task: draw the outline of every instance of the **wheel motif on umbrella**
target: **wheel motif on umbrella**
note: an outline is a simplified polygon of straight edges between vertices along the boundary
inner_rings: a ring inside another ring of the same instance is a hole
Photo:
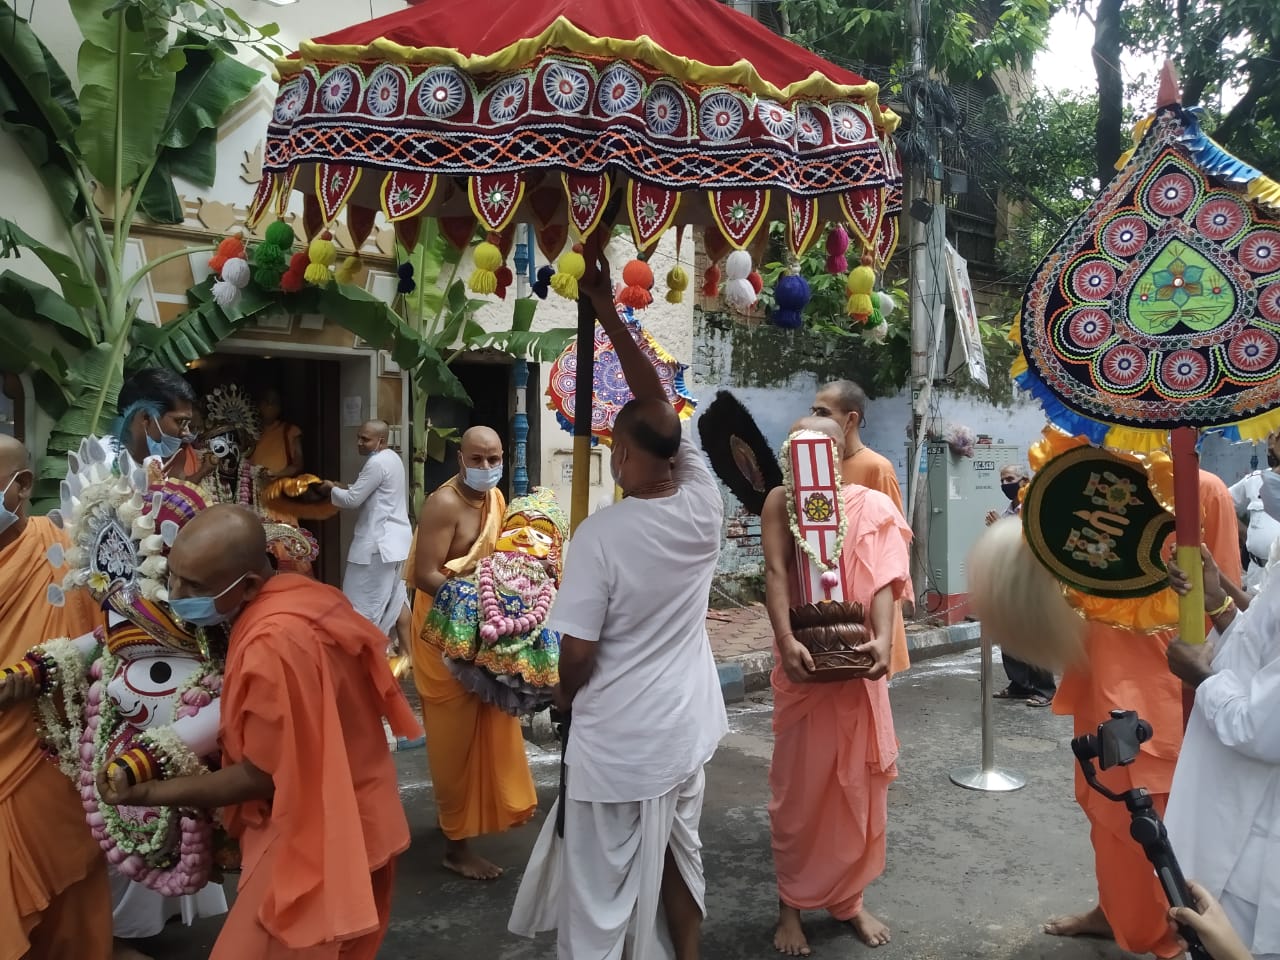
[[[703,132],[712,139],[718,141],[725,141],[735,138],[741,132],[744,121],[744,112],[742,103],[735,95],[725,92],[718,92],[710,95],[703,100],[699,112],[699,122]]]
[[[601,76],[599,83],[598,100],[600,107],[607,116],[615,116],[633,111],[640,105],[644,90],[643,80],[636,71],[622,64],[615,64],[607,69]]]
[[[524,105],[527,92],[527,80],[523,77],[513,77],[502,82],[492,94],[489,103],[489,118],[496,123],[508,123],[516,118]]]
[[[1225,242],[1237,235],[1243,227],[1247,218],[1247,212],[1235,199],[1228,197],[1211,198],[1198,209],[1195,221],[1197,229],[1205,236],[1216,242]]]
[[[1147,201],[1152,210],[1159,216],[1168,217],[1180,214],[1189,207],[1196,193],[1195,186],[1189,177],[1181,173],[1171,173],[1158,178],[1148,190]]]
[[[1098,347],[1110,338],[1113,327],[1109,316],[1104,310],[1093,308],[1078,310],[1071,318],[1069,324],[1069,335],[1072,343],[1088,350]]]
[[[1264,319],[1280,326],[1280,283],[1273,283],[1264,289],[1260,294],[1258,300],[1258,311]]]
[[[832,125],[836,136],[850,142],[859,142],[869,134],[869,127],[860,112],[850,104],[837,104],[831,108]]]
[[[768,100],[761,100],[757,107],[757,115],[760,121],[771,135],[780,139],[789,140],[795,131],[796,125],[795,117],[792,112],[776,102]]]
[[[336,113],[342,110],[346,105],[358,83],[354,69],[345,65],[334,69],[325,77],[320,90],[320,100],[323,107],[328,113]]]
[[[1206,380],[1209,374],[1209,364],[1202,355],[1195,351],[1185,350],[1169,354],[1164,360],[1161,366],[1161,380],[1165,387],[1176,397],[1198,389]]]
[[[1120,258],[1129,258],[1138,252],[1146,243],[1149,231],[1145,222],[1139,216],[1122,216],[1111,222],[1104,234],[1104,246],[1108,253]]]
[[[367,108],[376,116],[383,117],[389,116],[399,109],[406,84],[405,77],[398,69],[389,65],[383,65],[376,70],[370,79],[365,94]]]
[[[1246,375],[1255,375],[1271,368],[1276,362],[1278,351],[1276,338],[1263,330],[1252,329],[1245,331],[1231,341],[1228,347],[1227,356],[1230,363],[1236,370]]]
[[[1280,270],[1280,232],[1266,229],[1252,232],[1243,241],[1240,248],[1241,263],[1252,273],[1263,275],[1272,273]]]
[[[645,106],[646,121],[651,129],[660,136],[671,136],[679,130],[684,119],[685,111],[681,96],[669,84],[655,84],[650,93]]]
[[[466,84],[458,70],[451,66],[439,66],[427,71],[420,84],[418,94],[418,103],[423,112],[429,116],[439,119],[449,119],[457,114],[465,102],[467,89]]]
[[[590,97],[590,80],[584,72],[564,64],[553,64],[543,75],[543,92],[549,102],[558,110],[565,113],[580,113],[585,109]]]
[[[816,145],[821,145],[824,139],[822,126],[815,111],[807,106],[800,106],[796,111],[798,134],[800,142]]]
[[[299,76],[282,87],[273,110],[273,119],[276,124],[289,124],[301,114],[305,101],[307,86],[307,80],[306,76]]]

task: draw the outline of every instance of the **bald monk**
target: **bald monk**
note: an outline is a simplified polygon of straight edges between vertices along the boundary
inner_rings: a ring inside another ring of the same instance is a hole
[[[1094,733],[1112,709],[1134,710],[1153,725],[1154,737],[1143,745],[1135,763],[1100,773],[1100,780],[1116,792],[1142,786],[1151,793],[1158,813],[1164,814],[1184,733],[1182,682],[1168,671],[1166,652],[1175,631],[1146,635],[1090,622],[1087,629],[1082,664],[1067,669],[1052,706],[1055,713],[1074,715],[1074,734]],[[1152,953],[1164,959],[1183,955],[1167,921],[1169,904],[1146,856],[1130,834],[1130,817],[1124,805],[1106,800],[1089,787],[1077,767],[1075,773],[1076,797],[1090,821],[1100,902],[1084,913],[1052,918],[1043,929],[1055,936],[1090,936],[1114,939],[1122,949],[1138,954]],[[1199,487],[1203,540],[1226,577],[1239,584],[1242,573],[1234,502],[1224,483],[1217,476],[1201,470]]]
[[[418,725],[384,658],[385,637],[353,608],[341,592],[298,574],[273,574],[261,521],[241,506],[226,504],[211,507],[184,526],[169,555],[169,597],[174,612],[192,624],[231,624],[221,706],[222,768],[213,773],[130,785],[122,767],[108,762],[99,776],[99,789],[106,803],[220,808],[228,830],[240,843],[243,867],[238,896],[214,947],[210,960],[373,960],[388,926],[395,858],[409,846],[408,826],[399,800],[394,761],[384,745],[383,716],[400,736],[417,736]]]
[[[536,811],[537,800],[519,721],[465,689],[447,668],[440,650],[423,640],[422,631],[436,592],[448,578],[473,574],[479,561],[493,552],[506,510],[506,501],[498,487],[503,471],[503,449],[500,437],[489,427],[475,426],[464,432],[458,454],[458,473],[432,493],[421,509],[413,555],[412,583],[418,592],[413,608],[412,643],[413,676],[421,699],[430,771],[441,829],[445,837],[444,867],[470,879],[491,880],[500,876],[503,869],[474,852],[468,841],[479,836],[503,831],[527,822]]]
[[[779,919],[773,943],[779,954],[808,957],[810,950],[801,921],[801,910],[822,910],[849,924],[863,943],[874,948],[890,942],[890,929],[864,907],[864,889],[884,871],[886,858],[887,792],[896,774],[897,748],[886,677],[890,661],[895,609],[909,578],[908,531],[900,511],[884,493],[850,483],[841,489],[847,526],[841,561],[846,600],[863,604],[871,637],[863,649],[874,657],[869,677],[835,682],[812,682],[813,659],[792,633],[789,610],[800,598],[797,551],[788,516],[788,491],[784,484],[770,491],[762,513],[761,529],[766,568],[766,606],[775,637],[775,666],[772,672],[774,749],[770,769],[770,824],[779,895]],[[826,434],[841,453],[845,434],[830,418],[807,418],[796,423],[791,431]]]
[[[844,484],[855,484],[881,492],[888,496],[905,519],[902,496],[895,469],[888,459],[865,445],[860,432],[865,422],[866,394],[858,384],[849,380],[838,380],[825,385],[817,394],[811,407],[811,416],[834,419],[843,432],[843,451],[841,463],[841,479]],[[892,650],[889,677],[910,667],[903,611],[904,605],[913,603],[914,592],[909,578],[901,600],[896,607],[893,628]],[[906,534],[910,542],[909,520]]]
[[[405,469],[399,455],[388,448],[389,425],[383,420],[370,420],[362,425],[357,436],[357,451],[366,460],[355,482],[349,486],[327,480],[318,487],[338,508],[358,511],[343,578],[343,591],[357,611],[389,637],[407,603],[403,579],[403,566],[409,554],[412,532],[409,522]]]
[[[0,956],[0,960],[62,960],[69,957],[103,960],[112,955],[112,913],[105,858],[89,831],[77,791],[59,769],[42,755],[34,719],[35,682],[21,674],[0,677],[0,838]],[[46,600],[47,587],[61,582],[63,571],[50,565],[45,554],[54,543],[69,548],[68,538],[44,517],[28,517],[28,504],[34,480],[26,448],[14,438],[0,433],[0,486],[3,490],[0,531],[0,664],[17,663],[34,646],[55,638],[79,636],[93,630],[98,619],[92,601],[79,590],[68,596],[64,607],[53,607]]]

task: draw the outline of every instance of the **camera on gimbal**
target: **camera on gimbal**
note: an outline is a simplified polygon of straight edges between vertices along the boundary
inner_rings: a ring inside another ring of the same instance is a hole
[[[1153,727],[1133,711],[1117,710],[1111,710],[1111,719],[1100,724],[1096,734],[1085,734],[1073,741],[1072,747],[1077,757],[1083,756],[1090,760],[1096,759],[1100,769],[1106,770],[1116,766],[1125,766],[1135,762],[1142,744],[1150,740],[1153,734]]]
[[[1094,762],[1103,770],[1131,764],[1138,758],[1141,745],[1153,737],[1153,727],[1135,712],[1116,709],[1111,711],[1111,718],[1099,725],[1096,734],[1084,734],[1072,740],[1071,745],[1084,777],[1092,789],[1112,801],[1125,803],[1131,817],[1130,832],[1133,839],[1141,845],[1159,880],[1172,907],[1194,907],[1194,903],[1168,838],[1167,832],[1148,790],[1139,786],[1118,794],[1099,781]],[[1212,960],[1194,930],[1181,924],[1178,931],[1188,946],[1188,951],[1194,960]]]

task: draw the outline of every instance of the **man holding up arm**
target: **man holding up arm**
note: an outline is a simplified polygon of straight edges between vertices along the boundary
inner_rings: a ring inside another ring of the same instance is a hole
[[[520,887],[509,928],[529,937],[539,930],[557,928],[560,959],[622,957],[664,957],[697,960],[705,890],[698,831],[705,786],[703,770],[727,729],[727,719],[705,626],[708,595],[719,552],[723,510],[718,485],[675,413],[657,375],[616,313],[606,262],[601,255],[597,283],[583,287],[614,347],[634,397],[616,417],[610,465],[625,499],[586,518],[571,540],[562,583],[547,625],[562,633],[557,707],[573,714],[567,749],[562,842],[557,842],[556,812],[549,816]]]

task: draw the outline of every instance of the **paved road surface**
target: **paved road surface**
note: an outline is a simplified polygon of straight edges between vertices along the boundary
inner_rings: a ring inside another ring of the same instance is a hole
[[[1069,719],[1016,703],[996,703],[997,762],[1028,775],[1028,788],[1008,796],[978,794],[951,786],[947,771],[979,760],[977,652],[922,663],[893,682],[893,704],[902,751],[899,778],[890,792],[889,861],[887,872],[868,892],[867,906],[892,925],[894,939],[877,956],[917,960],[1087,960],[1128,956],[1111,945],[1057,940],[1039,934],[1039,923],[1051,913],[1087,907],[1093,895],[1092,864],[1085,822],[1072,797]],[[380,957],[389,959],[456,958],[470,960],[549,960],[555,956],[553,938],[525,942],[506,933],[506,920],[518,878],[542,820],[507,836],[483,841],[481,851],[510,869],[506,877],[488,886],[462,881],[438,868],[441,851],[423,750],[398,754],[403,797],[410,814],[414,845],[401,860],[392,925]],[[710,916],[704,929],[705,957],[714,960],[770,957],[775,900],[767,818],[767,766],[771,748],[770,705],[764,697],[731,708],[731,732],[710,767],[703,825]],[[203,921],[193,928],[172,927],[147,946],[157,960],[206,958],[219,921]],[[814,915],[808,923],[817,958],[859,957],[869,952],[834,922]],[[529,745],[543,811],[552,803],[558,776],[558,751]]]

